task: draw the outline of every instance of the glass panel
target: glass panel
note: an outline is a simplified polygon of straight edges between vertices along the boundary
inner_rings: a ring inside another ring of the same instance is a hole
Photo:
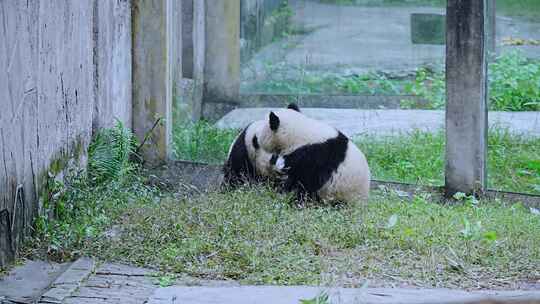
[[[444,1],[419,0],[415,1],[365,0],[323,0],[319,1],[301,0],[262,2],[281,3],[273,12],[264,10],[258,14],[248,14],[247,3],[255,1],[243,1],[245,12],[242,16],[242,32],[241,36],[242,58],[241,92],[248,94],[292,94],[355,95],[414,95],[420,88],[414,88],[415,76],[424,78],[441,71],[444,60]],[[420,75],[415,75],[418,68]]]
[[[488,163],[489,187],[502,190],[540,194],[540,6],[540,1],[533,0],[525,1],[497,0],[494,9],[495,13],[489,18],[487,44],[490,52],[488,58],[490,127],[489,134],[489,158]],[[494,5],[494,1],[489,1],[490,5]]]
[[[444,64],[445,48],[445,0],[257,0],[242,0],[240,27],[240,98],[236,104],[207,103],[204,109],[219,114],[207,121],[179,128],[175,133],[179,159],[204,161],[219,164],[225,160],[229,146],[241,129],[254,120],[263,119],[271,108],[280,108],[295,101],[306,115],[322,120],[337,128],[354,140],[367,156],[374,178],[424,184],[442,185],[444,176],[444,118],[445,84]]]

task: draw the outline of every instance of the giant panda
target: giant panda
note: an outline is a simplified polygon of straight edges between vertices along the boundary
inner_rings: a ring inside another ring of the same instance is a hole
[[[292,104],[287,108],[275,112],[270,112],[259,134],[259,143],[262,148],[272,154],[271,163],[273,169],[284,176],[284,190],[296,192],[298,200],[303,201],[306,197],[312,199],[325,202],[332,202],[353,203],[365,201],[368,197],[370,185],[370,172],[366,158],[354,143],[342,133],[334,128],[322,122],[308,117],[301,113],[296,105]]]
[[[223,167],[223,178],[222,187],[230,189],[245,183],[253,183],[265,179],[271,175],[271,154],[260,148],[257,135],[265,123],[263,119],[250,124],[238,135],[230,146],[227,159]]]

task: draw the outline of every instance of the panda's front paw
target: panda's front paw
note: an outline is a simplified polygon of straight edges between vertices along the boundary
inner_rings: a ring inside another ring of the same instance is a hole
[[[275,166],[278,171],[283,172],[287,170],[288,168],[285,167],[285,160],[284,158],[280,156],[276,161]]]
[[[272,155],[271,161],[270,161],[274,171],[280,174],[287,174],[287,172],[290,168],[286,166],[285,158],[284,157],[277,154],[273,154],[275,155]]]

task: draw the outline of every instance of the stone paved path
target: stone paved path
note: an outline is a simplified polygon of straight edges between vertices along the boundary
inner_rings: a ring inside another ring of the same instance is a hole
[[[372,110],[338,109],[305,108],[301,110],[308,116],[324,121],[340,130],[349,136],[370,134],[375,135],[392,135],[410,132],[416,129],[432,132],[438,131],[444,128],[445,120],[444,111],[418,110]],[[540,112],[489,112],[489,125],[507,128],[511,131],[516,133],[534,137],[540,137]],[[215,124],[220,128],[242,128],[252,121],[265,118],[272,108],[242,108],[231,111]]]
[[[222,303],[249,304],[253,303],[264,304],[292,304],[300,303],[300,300],[308,300],[313,299],[325,292],[329,297],[329,303],[349,304],[364,303],[382,304],[407,303],[413,304],[422,303],[478,303],[483,300],[494,299],[502,301],[512,301],[511,303],[521,300],[540,301],[540,291],[527,292],[521,291],[495,292],[488,291],[482,292],[471,292],[443,289],[432,289],[428,290],[414,289],[367,288],[363,289],[343,288],[330,288],[298,286],[285,287],[277,286],[242,286],[225,288],[221,287],[178,287],[160,288],[151,297],[149,304],[181,303],[186,304],[207,304]]]
[[[298,303],[302,300],[312,299],[323,292],[330,296],[330,303],[385,303],[477,303],[489,299],[501,301],[500,303],[540,303],[540,290],[532,291],[482,291],[468,292],[461,290],[437,289],[375,288],[336,288],[297,286],[242,286],[230,281],[209,281],[185,277],[175,280],[172,286],[161,287],[157,284],[158,278],[152,270],[111,263],[100,264],[90,258],[82,258],[73,263],[61,265],[41,262],[29,262],[12,270],[8,276],[0,280],[0,304],[24,303],[91,304],[113,303],[142,304],[171,304],[175,303],[190,304],[208,304],[212,303],[227,304],[245,304],[258,303],[265,304]],[[46,276],[43,267],[54,270],[52,276]],[[38,276],[42,281],[36,285]],[[64,271],[59,275],[58,270]],[[17,285],[12,283],[18,281]]]

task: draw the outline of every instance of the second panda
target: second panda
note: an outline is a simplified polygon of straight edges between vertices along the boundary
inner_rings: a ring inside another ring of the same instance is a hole
[[[364,155],[353,142],[342,133],[329,125],[308,117],[301,113],[296,105],[292,104],[287,108],[269,114],[259,134],[259,145],[265,150],[274,154],[271,159],[271,163],[275,172],[285,175],[284,188],[288,191],[294,191],[301,202],[305,197],[326,202],[335,202],[354,203],[368,200],[370,184],[370,170],[366,159]]]

